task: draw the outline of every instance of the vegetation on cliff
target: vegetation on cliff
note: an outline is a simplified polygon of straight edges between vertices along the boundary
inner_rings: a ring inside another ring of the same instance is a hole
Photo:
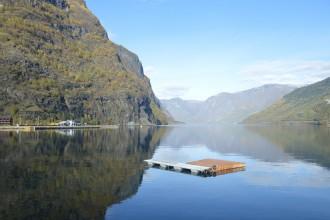
[[[115,124],[131,122],[149,124],[165,124],[167,116],[160,110],[159,103],[153,92],[148,78],[144,75],[142,66],[137,56],[126,49],[111,42],[97,18],[88,9],[83,0],[0,0],[0,79],[2,83],[0,90],[0,113],[13,115],[16,121],[20,120],[26,123],[33,123],[37,120],[46,123],[72,118],[81,120],[82,122]]]
[[[300,88],[297,89],[285,96],[278,102],[261,112],[253,115],[245,120],[245,123],[255,123],[293,121],[309,122],[322,123],[326,122],[330,114],[330,77],[324,80],[317,83]]]

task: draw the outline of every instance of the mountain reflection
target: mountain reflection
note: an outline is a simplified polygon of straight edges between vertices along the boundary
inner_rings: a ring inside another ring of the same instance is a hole
[[[321,166],[330,169],[330,132],[329,128],[322,127],[318,126],[304,125],[300,125],[298,126],[274,126],[248,127],[248,129],[252,131],[271,142],[273,144],[284,151],[284,152],[297,159],[319,164]]]
[[[66,134],[55,132],[11,133],[0,132],[0,219],[102,219],[108,206],[121,201],[135,194],[142,180],[144,168],[143,160],[151,157],[166,129],[156,128],[141,128],[139,129],[99,130],[77,131]]]
[[[169,128],[143,127],[144,128],[109,130],[62,131],[21,133],[9,132],[0,132],[0,219],[103,219],[107,208],[128,198],[136,193],[142,181],[145,166],[143,160],[148,158],[152,158],[157,147],[161,146],[157,152],[162,153],[161,149],[170,150],[170,157],[174,157],[185,146],[206,146],[209,150],[222,154],[238,154],[267,163],[288,162],[294,160],[300,160],[315,163],[326,168],[330,168],[330,135],[327,128],[307,126],[266,126],[260,127],[228,126],[181,126]],[[275,176],[273,173],[278,169],[279,174],[286,170],[282,167],[273,167],[268,180]],[[195,148],[184,150],[184,156],[189,156]],[[263,170],[259,163],[257,168]]]
[[[179,148],[183,146],[205,146],[209,149],[222,154],[237,154],[268,162],[284,162],[290,160],[290,157],[281,149],[267,140],[266,138],[262,138],[253,131],[251,131],[243,126],[224,126],[212,125],[210,126],[180,126],[175,128],[164,137],[161,142],[161,145],[166,146],[170,146],[173,148]]]
[[[183,146],[205,146],[212,151],[224,154],[236,154],[267,162],[286,162],[295,159],[316,163],[326,168],[330,168],[330,134],[329,129],[322,127],[317,127],[309,125],[289,126],[248,126],[234,125],[232,126],[180,126],[175,128],[162,139],[160,144],[164,146],[168,146],[172,148],[179,148]]]

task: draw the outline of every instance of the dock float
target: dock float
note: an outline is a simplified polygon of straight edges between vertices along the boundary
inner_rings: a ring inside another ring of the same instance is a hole
[[[180,172],[194,174],[192,175],[209,176],[215,176],[244,170],[246,166],[244,163],[230,161],[211,159],[205,159],[203,160],[193,161],[186,163],[173,162],[154,160],[145,160],[149,166],[169,170]]]

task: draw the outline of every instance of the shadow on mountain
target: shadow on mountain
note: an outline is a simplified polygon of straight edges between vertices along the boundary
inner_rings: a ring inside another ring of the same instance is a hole
[[[64,133],[57,132],[11,133],[0,133],[0,219],[103,219],[106,208],[135,194],[142,180],[144,169],[144,164],[143,160],[151,157],[166,129],[150,128],[140,128],[142,129],[76,131]]]

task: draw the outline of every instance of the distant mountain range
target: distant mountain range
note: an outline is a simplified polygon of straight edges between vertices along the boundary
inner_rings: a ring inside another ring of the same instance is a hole
[[[328,114],[330,114],[330,77],[326,79],[317,83],[313,84],[297,89],[283,97],[283,98],[268,108],[261,112],[253,115],[248,118],[243,122],[247,123],[255,123],[293,121],[300,121],[307,122],[305,121],[325,122],[328,118]]]
[[[282,98],[285,95],[293,91],[295,87],[287,85],[270,84],[236,93],[221,93],[215,96],[211,97],[204,101],[186,100],[178,98],[167,100],[161,100],[161,104],[164,109],[170,113],[175,120],[187,123],[235,123],[240,122],[251,115],[255,113],[263,110]]]

